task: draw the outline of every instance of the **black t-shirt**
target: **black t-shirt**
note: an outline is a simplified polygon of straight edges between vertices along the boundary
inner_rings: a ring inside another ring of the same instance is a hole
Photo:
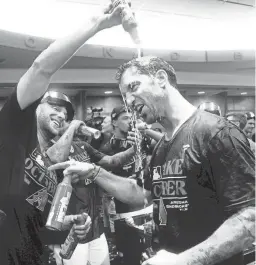
[[[68,214],[75,214],[85,212],[91,217],[92,223],[91,229],[88,234],[86,238],[88,242],[97,238],[103,233],[104,229],[103,220],[102,197],[102,191],[100,187],[91,181],[87,181],[87,183],[84,187],[73,185],[73,191],[68,209]],[[95,163],[99,162],[104,156],[104,155],[87,143],[82,141],[73,141],[70,151],[69,159],[71,159],[82,162]]]
[[[132,176],[139,181],[140,173],[140,167],[139,169],[140,163],[138,155],[134,155],[124,166],[113,169],[112,172],[113,173],[119,176],[124,177],[130,177]],[[127,150],[132,146],[124,139],[120,139],[113,137],[112,137],[108,143],[104,146],[104,152],[108,155],[113,155]],[[116,199],[115,198],[116,212],[119,213],[126,213],[131,211],[131,206],[124,203]],[[143,169],[145,166],[147,154],[145,150],[142,145],[142,157]]]
[[[255,160],[246,137],[238,128],[221,117],[202,111],[197,110],[179,129],[171,140],[167,141],[163,138],[155,148],[150,165],[150,174],[145,180],[145,186],[152,191],[154,207],[154,220],[156,224],[156,230],[154,241],[159,248],[165,248],[175,253],[179,253],[205,240],[230,216],[244,207],[254,204],[255,168]],[[221,264],[242,264],[241,255]]]
[[[49,176],[40,175],[38,169],[39,165],[36,161],[36,155],[34,151],[37,144],[36,126],[35,111],[40,100],[39,100],[22,111],[17,101],[17,96],[15,91],[10,97],[0,112],[0,165],[0,208],[4,210],[7,215],[7,219],[3,227],[0,228],[0,259],[2,265],[11,264],[28,264],[39,265],[44,264],[43,249],[43,244],[40,238],[40,231],[44,228],[44,224],[42,216],[48,205],[48,200],[44,201],[47,195],[50,200],[56,186],[56,180],[54,176]]]
[[[3,227],[0,228],[0,263],[4,265],[8,264],[27,265],[39,265],[48,264],[48,258],[45,245],[63,243],[69,232],[57,232],[51,231],[45,228],[46,222],[57,185],[61,180],[54,171],[50,172],[46,169],[50,164],[49,160],[43,156],[38,145],[35,111],[40,100],[39,100],[24,110],[21,110],[17,101],[16,93],[13,93],[0,112],[0,186],[0,209],[4,210],[7,215],[7,219]],[[91,148],[87,143],[79,144],[74,143],[70,151],[70,157],[79,161],[88,161],[97,162],[102,158],[102,154]],[[88,238],[92,239],[98,237],[100,232],[98,203],[96,204],[99,199],[93,199],[93,201],[86,210],[93,216],[93,227]],[[91,184],[88,192],[93,196],[98,194],[98,187],[91,188],[96,184]]]

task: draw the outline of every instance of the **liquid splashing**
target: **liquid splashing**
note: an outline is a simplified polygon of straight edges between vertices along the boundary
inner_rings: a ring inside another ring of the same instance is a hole
[[[141,48],[138,44],[137,46],[137,58],[140,59],[141,59]]]

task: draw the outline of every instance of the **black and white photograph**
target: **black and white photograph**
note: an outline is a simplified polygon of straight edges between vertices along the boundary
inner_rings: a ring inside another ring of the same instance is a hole
[[[255,265],[255,111],[256,0],[0,0],[0,252],[0,265]]]

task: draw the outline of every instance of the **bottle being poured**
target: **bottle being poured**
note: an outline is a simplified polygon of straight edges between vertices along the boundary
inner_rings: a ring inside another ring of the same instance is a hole
[[[123,6],[122,10],[120,14],[122,19],[122,24],[125,31],[129,33],[134,43],[136,44],[138,53],[138,58],[142,57],[141,56],[141,42],[138,31],[138,24],[131,9],[128,1],[126,0],[112,0],[113,9],[114,7],[115,9],[118,5],[122,5]]]

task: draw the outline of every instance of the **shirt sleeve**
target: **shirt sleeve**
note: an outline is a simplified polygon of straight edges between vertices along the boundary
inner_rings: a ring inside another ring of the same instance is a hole
[[[17,89],[10,95],[0,112],[0,124],[1,128],[0,133],[1,138],[5,140],[10,143],[13,141],[19,141],[21,144],[26,145],[30,137],[31,131],[34,126],[36,122],[35,113],[37,107],[40,101],[40,99],[36,101],[25,109],[23,111],[20,107],[17,98]]]
[[[255,158],[250,148],[249,142],[244,134],[239,129],[232,125],[225,127],[220,131],[210,140],[208,158],[210,165],[211,172],[216,188],[217,195],[219,202],[223,208],[225,213],[228,217],[245,207],[254,205],[255,181]]]
[[[92,163],[96,163],[100,161],[100,160],[106,155],[102,153],[95,149],[89,144],[85,142],[84,143],[84,147],[90,157],[90,159]]]

